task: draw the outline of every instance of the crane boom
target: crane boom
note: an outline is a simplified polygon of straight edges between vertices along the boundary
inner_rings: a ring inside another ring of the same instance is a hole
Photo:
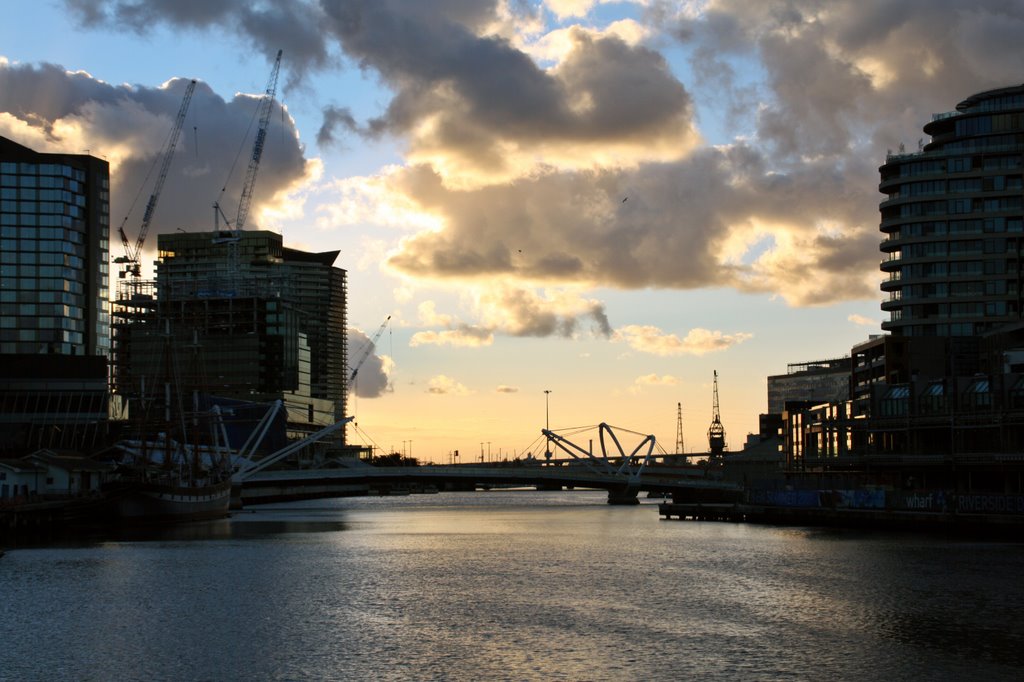
[[[356,378],[359,370],[375,347],[376,343],[384,331],[388,324],[391,316],[389,315],[366,344],[359,354],[356,362],[352,364],[352,370],[349,379],[349,383],[353,382]]]
[[[143,245],[174,155],[175,148],[196,86],[196,80],[191,80],[187,86],[166,146],[163,153],[160,171],[151,194],[147,202],[143,218],[135,244],[131,245],[124,231],[124,222],[119,229],[119,232],[125,252],[125,257],[115,260],[124,265],[121,277],[126,272],[137,278],[141,276],[141,257]]]
[[[245,180],[242,187],[242,191],[234,227],[235,231],[241,231],[244,227],[252,200],[253,191],[265,141],[277,85],[283,50],[278,49],[276,59],[266,89],[259,106],[259,123]]]

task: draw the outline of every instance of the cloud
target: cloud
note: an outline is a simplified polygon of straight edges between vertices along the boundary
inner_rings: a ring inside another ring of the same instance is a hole
[[[873,327],[879,327],[880,325],[877,320],[858,314],[850,314],[847,319],[848,321],[857,325]]]
[[[358,125],[351,112],[347,107],[337,107],[332,105],[325,108],[323,112],[323,121],[316,138],[319,146],[324,147],[336,143],[336,129],[340,127],[351,132],[359,131]]]
[[[417,332],[411,337],[410,346],[431,345],[448,345],[460,347],[476,347],[492,345],[495,334],[517,337],[573,337],[588,323],[591,334],[608,338],[612,331],[601,302],[580,297],[576,292],[565,290],[546,290],[542,292],[499,285],[467,287],[461,292],[470,307],[470,313],[481,320],[479,324],[470,324],[459,320],[456,316],[438,313],[434,301],[422,301],[418,308],[420,324],[424,326],[438,326],[447,328],[440,331],[429,330]]]
[[[503,385],[499,385],[496,389],[496,393],[502,393],[507,394],[520,392],[518,387]]]
[[[287,80],[290,85],[298,85],[308,72],[324,69],[335,64],[329,37],[322,29],[324,15],[318,4],[301,0],[277,0],[273,2],[257,3],[240,0],[221,0],[190,2],[159,0],[64,0],[65,5],[76,20],[84,27],[124,28],[142,35],[161,22],[178,31],[185,30],[231,32],[241,38],[243,43],[268,56],[268,64],[280,48],[288,56],[282,67],[288,74]]]
[[[480,292],[477,301],[483,323],[512,336],[524,337],[573,336],[585,320],[590,320],[590,330],[596,335],[607,337],[612,333],[602,302],[583,298],[572,290],[548,290],[541,292],[534,290],[500,285],[485,288]]]
[[[629,44],[614,35],[600,35],[578,27],[572,30],[572,47],[555,67],[543,69],[506,39],[486,32],[496,17],[486,5],[469,3],[387,4],[367,0],[326,5],[329,27],[348,56],[377,71],[396,94],[383,114],[365,124],[370,131],[401,135],[409,141],[408,161],[431,164],[452,185],[508,180],[542,164],[570,167],[590,166],[596,158],[616,163],[633,163],[640,158],[677,158],[699,140],[692,126],[692,101],[682,84],[672,75],[663,56],[643,46]]]
[[[445,375],[437,375],[429,380],[426,392],[431,394],[440,395],[457,395],[462,396],[469,395],[473,392],[457,381]]]
[[[477,327],[467,325],[463,325],[454,329],[439,331],[423,331],[414,333],[410,339],[410,348],[425,345],[436,345],[440,346],[447,345],[455,347],[479,347],[492,345],[494,338],[491,331]]]
[[[333,179],[317,185],[318,201],[314,223],[318,229],[326,231],[369,224],[408,231],[437,230],[441,227],[439,219],[424,210],[416,201],[392,189],[393,176],[401,171],[400,167],[390,166],[381,169],[375,176],[354,176]]]
[[[653,374],[644,375],[637,378],[634,383],[643,386],[671,386],[678,385],[679,381],[676,377],[669,375],[658,376],[657,374],[651,373]]]
[[[132,242],[142,221],[142,208],[152,189],[153,179],[143,188],[142,181],[156,165],[182,101],[187,81],[177,77],[158,87],[110,85],[83,72],[70,72],[54,64],[26,65],[0,63],[0,133],[39,151],[77,153],[85,151],[111,162],[111,226],[114,231],[128,215],[125,231]],[[201,81],[196,87],[160,200],[153,216],[145,246],[148,254],[156,249],[156,234],[180,229],[204,231],[213,229],[210,207],[230,174],[231,164],[244,140],[258,97],[242,94],[225,101]],[[287,205],[294,205],[294,193],[314,178],[320,166],[305,157],[293,120],[275,104],[272,127],[264,148],[246,228],[269,227],[275,216],[287,214]],[[235,172],[219,202],[233,221],[244,174]],[[111,247],[115,255],[120,255],[118,246]]]
[[[666,375],[660,376],[655,373],[640,376],[635,379],[633,385],[626,390],[631,394],[636,395],[641,393],[645,387],[654,386],[675,386],[679,384],[679,380],[675,377],[671,375]]]
[[[777,293],[793,304],[816,304],[872,296],[877,286],[877,173],[866,163],[841,173],[820,164],[801,164],[784,173],[769,169],[767,158],[751,146],[740,145],[703,151],[682,162],[646,166],[635,170],[553,171],[510,183],[471,190],[449,190],[435,171],[423,166],[400,170],[387,179],[392,193],[402,195],[443,226],[403,239],[387,262],[391,268],[412,278],[434,280],[490,280],[497,276],[511,280],[633,288],[649,287],[687,289],[713,286]],[[750,250],[770,235],[776,247],[755,257]],[[822,209],[821,196],[833,197]]]
[[[814,0],[713,0],[679,3],[644,2],[628,21],[604,22],[596,0],[552,0],[547,3],[383,2],[372,0],[174,3],[161,0],[64,0],[82,25],[147,30],[160,23],[178,30],[231,31],[270,57],[281,43],[292,83],[308,72],[354,63],[389,91],[382,109],[361,121],[337,105],[326,107],[319,138],[327,146],[344,133],[398,138],[406,152],[403,166],[340,190],[366,201],[331,209],[316,217],[321,228],[335,228],[367,216],[395,225],[418,214],[387,266],[411,281],[454,283],[501,280],[515,286],[687,289],[723,287],[778,296],[796,307],[875,297],[878,279],[878,164],[903,141],[913,148],[929,113],[949,110],[972,92],[1019,83],[1024,61],[1017,44],[1024,29],[1024,5],[1014,0],[879,0],[823,4]],[[52,102],[93,100],[106,118],[120,92],[87,76],[38,72],[36,81],[66,80],[55,97],[47,87],[13,88],[7,110],[23,126]],[[666,54],[688,56],[689,69],[671,68]],[[521,330],[548,329],[527,319]],[[697,120],[697,101],[711,113]],[[308,172],[287,175],[298,183]]]
[[[613,340],[623,341],[635,350],[662,356],[680,355],[684,354],[695,355],[703,355],[707,353],[721,351],[752,338],[752,334],[742,332],[729,335],[701,328],[692,328],[682,340],[676,334],[667,334],[655,326],[627,325],[616,330]]]
[[[348,377],[352,372],[351,364],[362,362],[359,366],[355,380],[349,382],[349,390],[354,392],[358,398],[376,398],[384,394],[389,388],[389,374],[391,359],[384,355],[378,355],[375,347],[365,333],[353,327],[346,329],[349,366],[345,368]]]

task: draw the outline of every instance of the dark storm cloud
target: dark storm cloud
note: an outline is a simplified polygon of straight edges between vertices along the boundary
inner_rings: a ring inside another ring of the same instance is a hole
[[[966,4],[957,0],[873,0],[823,4],[814,0],[790,0],[752,4],[741,0],[716,0],[701,17],[679,21],[674,32],[685,42],[712,52],[720,63],[732,57],[757,58],[766,75],[758,129],[762,143],[776,145],[780,154],[874,154],[880,162],[886,147],[916,140],[922,124],[931,113],[949,110],[965,96],[986,89],[1020,83],[1024,69],[1024,54],[1019,48],[1019,36],[1024,29],[1024,5],[1014,0],[983,0]],[[857,141],[870,137],[872,147],[857,147]]]
[[[412,153],[439,153],[457,156],[464,165],[481,169],[502,170],[508,146],[524,150],[541,144],[651,143],[671,139],[680,144],[692,136],[690,96],[658,53],[640,46],[628,45],[613,36],[595,37],[579,30],[574,53],[553,71],[542,70],[530,57],[499,35],[481,35],[482,29],[498,19],[498,3],[472,0],[414,1],[339,0],[316,3],[299,0],[267,0],[255,3],[239,0],[66,0],[66,4],[84,26],[122,26],[139,32],[161,22],[180,29],[226,29],[255,42],[267,55],[282,47],[288,55],[286,69],[298,80],[307,72],[330,66],[332,45],[364,69],[376,73],[395,93],[382,115],[357,127],[354,121],[347,127],[370,134],[411,134],[426,118],[435,121],[429,132],[411,136]],[[340,110],[327,108],[322,132],[324,141],[331,143]],[[537,9],[513,2],[511,11],[529,15]]]
[[[346,330],[347,338],[347,345],[350,354],[348,362],[355,362],[362,361],[354,381],[350,382],[349,388],[358,398],[374,398],[379,397],[387,391],[389,384],[388,376],[384,368],[384,358],[376,353],[376,346],[368,346],[371,342],[368,336],[360,330],[350,327]],[[347,372],[351,374],[352,369],[347,367]],[[369,347],[369,355],[365,354]]]
[[[353,0],[324,6],[344,50],[364,67],[374,69],[397,93],[383,116],[370,123],[371,130],[408,134],[426,119],[433,121],[429,131],[411,134],[412,153],[439,153],[456,158],[466,168],[487,171],[504,170],[508,149],[523,150],[546,145],[567,146],[603,143],[655,145],[661,139],[674,138],[681,147],[690,137],[691,101],[683,85],[672,76],[662,56],[641,46],[628,45],[614,36],[595,37],[584,31],[574,31],[574,50],[554,70],[543,70],[533,59],[499,36],[478,36],[474,31],[488,15],[480,11],[484,4],[464,3],[383,3]]]
[[[246,0],[63,0],[71,13],[85,27],[124,27],[142,34],[151,29],[155,24],[164,23],[178,30],[198,30],[215,29],[221,32],[229,32],[256,46],[255,51],[272,59],[278,49],[283,49],[288,58],[283,67],[290,85],[298,84],[307,72],[330,66],[332,59],[327,38],[321,28],[323,16],[317,4],[295,0],[264,0],[256,3]]]
[[[7,113],[6,132],[18,141],[42,151],[81,152],[87,147],[93,155],[112,161],[111,226],[115,230],[128,215],[125,231],[133,241],[141,220],[142,207],[152,188],[153,178],[144,184],[162,150],[182,101],[187,80],[173,78],[165,87],[111,86],[82,73],[69,73],[52,64],[38,65],[0,65],[0,113]],[[217,198],[241,149],[241,160],[220,200],[225,214],[234,218],[251,141],[244,138],[257,104],[257,97],[240,95],[226,102],[204,83],[197,84],[170,170],[146,243],[147,251],[156,248],[155,233],[179,230],[213,230],[212,202]],[[274,114],[267,138],[247,227],[255,228],[259,206],[304,177],[307,165],[291,117]],[[138,196],[139,202],[130,214],[129,207]],[[112,246],[115,255],[120,255],[120,246]],[[18,139],[18,133],[32,138]]]
[[[316,137],[319,147],[329,146],[337,142],[337,131],[339,127],[350,132],[359,132],[359,127],[350,110],[346,107],[329,106],[323,110],[323,121]]]

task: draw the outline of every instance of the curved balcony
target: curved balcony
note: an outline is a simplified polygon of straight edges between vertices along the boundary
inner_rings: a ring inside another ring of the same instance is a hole
[[[903,258],[891,258],[889,259],[883,259],[880,263],[880,269],[884,272],[891,272],[897,270],[903,263]]]

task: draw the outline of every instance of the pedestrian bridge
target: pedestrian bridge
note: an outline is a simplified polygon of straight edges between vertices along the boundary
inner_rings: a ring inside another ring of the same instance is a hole
[[[740,488],[736,485],[694,474],[688,469],[660,472],[654,469],[633,482],[625,477],[599,473],[566,463],[552,463],[541,466],[479,466],[469,465],[402,467],[375,467],[367,465],[348,468],[287,470],[267,470],[256,473],[240,484],[243,503],[253,503],[310,498],[365,494],[372,490],[383,491],[407,490],[413,487],[433,486],[438,490],[466,490],[500,485],[549,489],[574,488],[607,489],[611,504],[636,504],[640,491],[670,494],[686,490],[701,489],[718,490]]]
[[[613,427],[602,423],[597,427],[599,434],[599,455],[574,443],[566,437],[546,429],[542,431],[547,443],[547,454],[551,455],[552,446],[565,457],[485,464],[434,465],[409,467],[376,467],[356,460],[334,468],[316,469],[272,469],[256,466],[235,476],[243,504],[307,498],[365,494],[373,490],[380,492],[432,486],[438,490],[465,490],[500,485],[549,489],[586,488],[608,490],[610,504],[637,504],[640,491],[671,494],[699,489],[716,490],[741,490],[738,485],[719,480],[705,467],[687,464],[672,466],[657,463],[654,435],[646,436],[629,454],[624,451]]]

